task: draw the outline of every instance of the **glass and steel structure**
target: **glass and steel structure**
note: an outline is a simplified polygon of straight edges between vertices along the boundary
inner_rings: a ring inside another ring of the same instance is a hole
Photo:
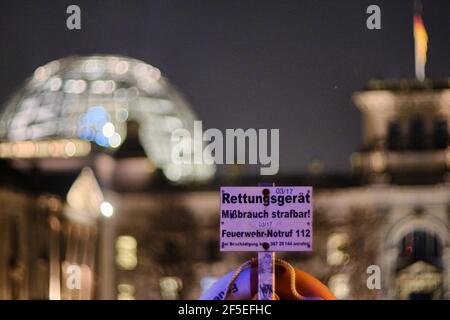
[[[34,73],[6,104],[0,118],[0,158],[70,157],[88,155],[93,144],[110,151],[118,149],[126,139],[126,128],[128,120],[139,123],[139,140],[147,156],[155,166],[161,169],[169,180],[178,183],[207,180],[213,176],[215,170],[214,166],[199,164],[174,164],[171,160],[171,136],[173,131],[179,128],[186,129],[193,134],[195,116],[190,107],[183,98],[161,73],[159,69],[141,61],[121,56],[105,55],[75,56],[53,61],[36,69]],[[185,141],[189,146],[193,146],[192,141]]]

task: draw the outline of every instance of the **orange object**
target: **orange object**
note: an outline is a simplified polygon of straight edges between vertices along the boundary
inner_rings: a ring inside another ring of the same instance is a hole
[[[298,293],[304,297],[315,297],[327,300],[337,300],[333,294],[321,281],[309,274],[297,268],[291,267],[295,272],[295,286]],[[291,288],[291,272],[284,266],[276,263],[275,272],[275,292],[277,297],[281,300],[298,300],[298,298]],[[253,264],[251,272],[251,291],[257,296],[258,274],[258,266]]]
[[[275,299],[284,300],[301,300],[315,298],[326,300],[337,300],[332,292],[320,281],[311,275],[294,267],[287,262],[280,259],[275,259]],[[202,300],[256,300],[258,297],[258,263],[257,259],[251,259],[243,264],[234,271],[230,272],[221,278],[199,297]]]

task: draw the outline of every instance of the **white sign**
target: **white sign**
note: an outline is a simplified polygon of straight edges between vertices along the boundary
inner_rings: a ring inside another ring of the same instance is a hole
[[[221,251],[312,251],[313,226],[312,221],[313,214],[312,203],[312,187],[222,187],[220,191],[221,202],[220,213],[220,242]]]

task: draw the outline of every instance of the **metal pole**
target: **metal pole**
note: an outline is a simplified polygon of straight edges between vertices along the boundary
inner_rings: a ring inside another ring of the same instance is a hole
[[[265,252],[258,252],[258,300],[274,300],[275,288],[275,253],[270,251]]]
[[[268,251],[258,252],[258,300],[275,300],[275,253],[269,250],[271,245],[267,242],[263,244],[263,249]],[[274,183],[259,183],[259,186],[274,186]],[[263,190],[263,196],[267,196],[270,194],[264,194]]]

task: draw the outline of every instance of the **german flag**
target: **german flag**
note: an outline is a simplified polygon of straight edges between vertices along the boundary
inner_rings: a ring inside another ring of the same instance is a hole
[[[413,23],[414,27],[415,51],[415,61],[416,75],[417,79],[423,81],[425,78],[425,66],[427,58],[428,41],[428,37],[422,18],[421,11],[421,6],[420,2],[416,1],[414,17]]]

